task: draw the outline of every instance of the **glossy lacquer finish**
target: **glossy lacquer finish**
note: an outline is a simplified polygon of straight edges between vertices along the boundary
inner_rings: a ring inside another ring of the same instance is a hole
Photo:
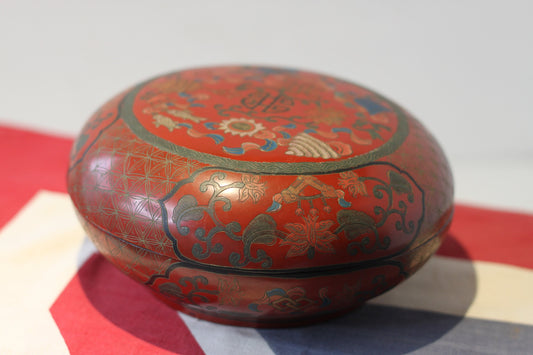
[[[69,192],[86,231],[103,255],[126,274],[146,285],[170,306],[203,319],[237,325],[272,327],[304,324],[338,315],[391,288],[414,273],[436,251],[451,221],[453,184],[449,166],[439,146],[419,122],[399,106],[376,93],[343,80],[303,71],[257,67],[213,67],[176,72],[149,80],[113,98],[91,117],[73,147],[68,180]]]

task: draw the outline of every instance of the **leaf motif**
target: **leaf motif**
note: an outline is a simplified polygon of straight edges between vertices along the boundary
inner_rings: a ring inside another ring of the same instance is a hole
[[[369,130],[368,132],[373,140],[378,139],[383,140],[382,136],[375,130]]]
[[[253,243],[269,245],[273,245],[275,242],[275,234],[263,234],[254,238]]]
[[[392,170],[388,170],[388,174],[390,181],[391,188],[395,191],[399,193],[405,193],[412,194],[412,190],[411,186],[405,178],[396,172]]]
[[[337,213],[337,220],[340,226],[340,229],[345,231],[346,235],[349,239],[353,239],[357,237],[362,234],[370,232],[376,230],[376,224],[372,217],[365,213],[360,211],[348,210],[342,210]]]
[[[179,221],[192,220],[198,221],[203,218],[204,213],[202,209],[197,209],[198,203],[195,197],[191,195],[184,195],[178,202],[176,206],[173,211],[172,219],[174,223],[178,223]]]
[[[256,243],[261,244],[272,245],[276,242],[277,236],[277,232],[276,223],[272,217],[268,215],[264,214],[260,214],[253,219],[245,229],[243,233],[243,241],[245,245],[250,245]]]

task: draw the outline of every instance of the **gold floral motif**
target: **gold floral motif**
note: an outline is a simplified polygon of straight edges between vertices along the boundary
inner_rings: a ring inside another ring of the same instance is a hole
[[[220,123],[219,128],[220,129],[224,130],[224,133],[229,133],[233,135],[238,135],[242,137],[247,136],[252,136],[256,133],[266,128],[260,123],[254,122],[256,121],[252,119],[240,118],[230,118],[229,120],[225,120]]]
[[[343,188],[348,190],[353,197],[357,197],[359,195],[367,196],[368,194],[364,183],[361,178],[357,174],[352,171],[348,171],[346,172],[341,172],[340,174],[341,178],[339,180],[339,185]]]
[[[160,114],[156,114],[152,116],[154,120],[153,123],[157,129],[161,126],[162,126],[166,127],[171,133],[174,129],[179,128],[179,127],[178,123],[166,116]]]
[[[243,174],[242,179],[243,184],[244,182],[244,187],[240,189],[239,194],[239,201],[243,202],[250,198],[256,203],[264,196],[265,190],[265,183],[261,183],[259,175]]]
[[[182,110],[170,109],[166,111],[166,112],[171,115],[186,120],[190,120],[196,123],[200,123],[202,121],[206,120],[206,118],[193,115],[189,110]]]
[[[331,242],[339,238],[329,230],[334,222],[331,220],[318,221],[318,211],[312,208],[308,216],[303,216],[304,223],[289,223],[285,224],[285,228],[291,232],[285,240],[281,241],[280,245],[289,245],[291,246],[286,256],[289,257],[297,256],[306,254],[311,259],[315,256],[315,251],[332,254],[336,252]]]

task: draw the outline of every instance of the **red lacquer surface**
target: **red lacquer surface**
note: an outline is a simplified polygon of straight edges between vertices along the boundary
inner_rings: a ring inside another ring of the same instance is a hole
[[[73,148],[68,179],[70,193],[84,226],[100,251],[122,271],[148,286],[173,307],[203,318],[238,325],[267,326],[295,325],[336,315],[354,307],[396,285],[417,270],[435,251],[451,221],[453,185],[449,167],[439,146],[421,124],[393,102],[357,85],[322,75],[292,70],[252,67],[218,67],[177,72],[144,82],[109,101],[89,120]]]

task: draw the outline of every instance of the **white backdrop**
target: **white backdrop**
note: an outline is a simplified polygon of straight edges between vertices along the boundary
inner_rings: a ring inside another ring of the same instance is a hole
[[[484,197],[513,194],[522,207],[533,203],[533,194],[523,193],[512,181],[533,181],[533,5],[533,1],[291,1],[287,0],[251,1],[26,1],[0,0],[0,122],[74,135],[93,111],[115,93],[139,81],[163,72],[202,65],[244,63],[296,67],[343,77],[374,89],[398,102],[417,116],[438,138],[451,160],[459,180],[458,195],[463,199],[476,201]]]

